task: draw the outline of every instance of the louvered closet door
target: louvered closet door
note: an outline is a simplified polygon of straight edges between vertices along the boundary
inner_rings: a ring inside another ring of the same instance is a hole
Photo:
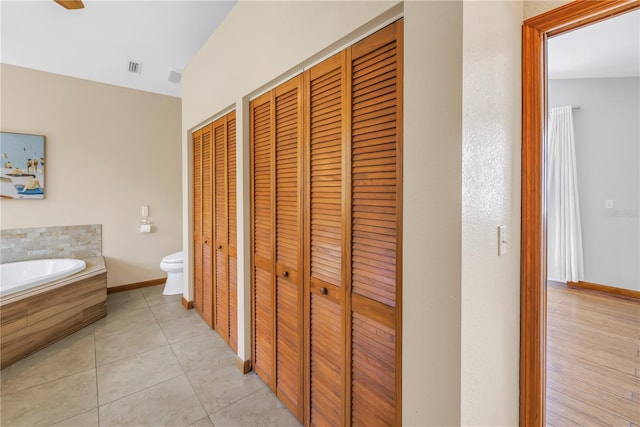
[[[213,312],[214,308],[213,303],[213,276],[214,272],[213,263],[213,252],[212,250],[213,240],[213,167],[214,169],[212,150],[213,126],[209,125],[202,129],[202,240],[202,309],[201,314],[204,321],[211,327],[213,327]]]
[[[226,151],[227,137],[226,117],[222,117],[213,123],[214,137],[214,170],[215,228],[215,324],[215,328],[221,337],[227,341],[229,337],[229,298],[227,240],[228,236],[227,225],[227,164],[227,155]]]
[[[194,307],[200,313],[202,313],[203,301],[202,296],[203,288],[202,273],[203,269],[202,262],[202,246],[203,242],[202,233],[202,128],[192,133],[193,147],[193,229],[194,251]]]
[[[307,419],[310,425],[327,426],[338,426],[344,424],[345,404],[345,340],[344,308],[345,296],[343,267],[344,245],[344,206],[343,202],[345,133],[345,56],[343,52],[314,67],[305,74],[308,97],[307,133],[308,141],[306,190],[307,194],[306,242],[308,242],[306,275],[307,289],[306,297],[308,333],[307,352],[309,361],[308,406]]]
[[[302,75],[277,87],[274,91],[275,131],[275,147],[276,265],[276,393],[292,412],[302,419],[302,346],[302,330],[303,326],[302,307],[303,303],[302,274],[302,173]]]
[[[401,262],[402,125],[402,20],[368,37],[351,48],[351,86],[352,104],[351,147],[351,273],[351,424],[368,426],[400,424],[400,389],[401,333],[400,329],[401,311]]]
[[[273,117],[271,93],[267,93],[252,101],[250,105],[250,150],[252,170],[251,184],[252,206],[252,227],[253,311],[253,367],[256,372],[271,388],[275,388],[274,376],[275,354],[275,296],[274,273],[274,250],[275,232],[274,215],[275,201],[273,196],[275,171],[273,157],[275,156],[272,135]]]
[[[228,211],[228,275],[229,297],[229,345],[235,351],[237,351],[237,214],[236,191],[236,126],[235,111],[228,114],[226,126],[227,130],[227,179],[228,185],[227,189]]]

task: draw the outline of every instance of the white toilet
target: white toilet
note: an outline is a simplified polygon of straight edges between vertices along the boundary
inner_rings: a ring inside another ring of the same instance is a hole
[[[181,251],[165,256],[160,263],[160,268],[167,273],[167,277],[166,284],[164,288],[163,295],[174,295],[183,293],[183,252]]]

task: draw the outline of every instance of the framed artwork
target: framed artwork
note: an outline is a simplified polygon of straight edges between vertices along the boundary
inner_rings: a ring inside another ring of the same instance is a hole
[[[1,168],[0,183],[0,198],[7,199],[43,199],[45,195],[45,137],[41,135],[35,135],[4,132],[0,132],[0,164]]]

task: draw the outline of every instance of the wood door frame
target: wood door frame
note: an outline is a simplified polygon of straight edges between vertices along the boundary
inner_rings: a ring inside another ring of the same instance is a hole
[[[520,409],[520,426],[545,426],[546,344],[546,226],[545,218],[546,202],[545,188],[546,150],[544,142],[546,133],[547,96],[546,73],[546,42],[548,37],[554,36],[640,8],[640,0],[578,0],[527,20],[523,23],[522,36],[522,149],[521,276]]]

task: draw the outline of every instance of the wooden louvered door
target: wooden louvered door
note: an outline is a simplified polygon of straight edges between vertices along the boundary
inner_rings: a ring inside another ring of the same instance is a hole
[[[302,225],[302,75],[285,83],[251,102],[251,148],[253,211],[252,225],[253,267],[254,361],[255,370],[295,415],[302,421],[303,383],[302,332],[303,328]]]
[[[235,110],[226,116],[227,142],[227,199],[228,203],[227,207],[228,231],[228,270],[229,316],[229,339],[228,343],[233,350],[237,352],[237,214],[236,191],[236,125]]]
[[[194,153],[194,198],[194,298],[194,306],[209,326],[213,327],[213,282],[212,245],[212,176],[213,172],[212,155],[212,126],[209,125],[193,133]]]
[[[346,89],[345,66],[346,54],[343,52],[315,66],[304,74],[308,100],[305,129],[307,140],[305,162],[305,188],[307,205],[305,223],[306,260],[305,271],[306,344],[307,365],[306,374],[308,379],[306,395],[309,399],[305,418],[310,425],[329,426],[339,426],[345,423],[346,404],[345,393],[346,350],[345,329],[345,287],[343,257],[345,253],[345,229],[344,190],[346,177],[344,173],[345,145],[345,97]]]
[[[275,388],[275,301],[274,264],[275,219],[273,215],[275,202],[273,185],[275,172],[273,157],[275,156],[273,144],[272,92],[269,92],[253,100],[250,105],[250,151],[252,171],[251,184],[251,193],[252,207],[251,218],[252,252],[252,292],[253,330],[253,367],[257,374],[273,389]]]
[[[250,102],[251,146],[252,248],[253,368],[299,419],[312,426],[401,425],[401,288],[402,170],[402,21],[398,21]]]
[[[275,218],[276,326],[276,392],[278,396],[297,417],[302,420],[303,367],[302,348],[303,319],[302,314],[303,299],[302,252],[302,75],[276,87],[273,95],[275,126]]]
[[[235,351],[237,344],[237,300],[236,267],[237,263],[236,238],[236,217],[235,111],[198,130],[193,133],[193,180],[194,226],[193,230],[194,248],[194,307],[210,327],[215,328]]]
[[[350,222],[351,248],[348,261],[350,266],[350,347],[351,425],[399,425],[401,418],[400,400],[401,344],[401,284],[402,146],[402,21],[398,21],[363,40],[350,48],[351,116],[351,144],[349,157],[351,173],[350,194]]]
[[[202,254],[203,250],[202,221],[202,128],[192,133],[193,149],[193,229],[194,251],[194,261],[193,265],[194,271],[194,307],[201,315],[203,308],[203,282],[202,278],[203,264]]]
[[[215,237],[215,320],[214,327],[222,338],[228,341],[229,337],[229,296],[228,273],[228,238],[227,179],[227,131],[226,116],[213,122],[214,146],[214,175],[215,225],[214,229]]]

